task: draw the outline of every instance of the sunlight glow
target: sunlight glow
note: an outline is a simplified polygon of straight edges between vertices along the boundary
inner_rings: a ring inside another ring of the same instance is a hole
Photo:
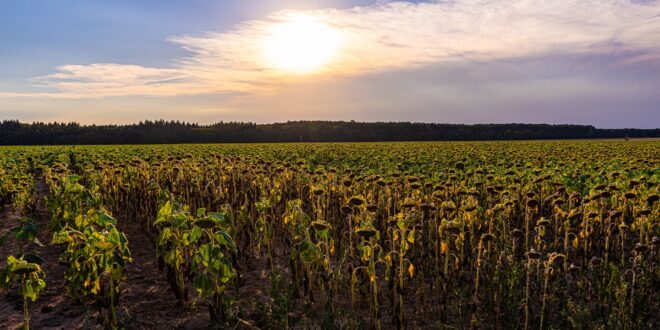
[[[262,45],[266,61],[269,67],[286,72],[301,74],[313,73],[322,70],[338,53],[340,41],[339,34],[337,30],[311,16],[303,15],[293,15],[283,22],[272,26],[268,31],[267,36]]]

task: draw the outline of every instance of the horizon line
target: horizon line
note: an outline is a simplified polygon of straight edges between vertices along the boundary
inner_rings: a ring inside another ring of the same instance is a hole
[[[457,126],[476,126],[515,125],[532,125],[590,127],[602,130],[658,130],[660,127],[651,128],[629,127],[603,128],[591,124],[569,123],[548,123],[542,122],[538,123],[530,122],[501,122],[467,123],[434,122],[418,121],[368,121],[347,119],[341,120],[307,120],[305,119],[268,122],[238,121],[232,120],[227,121],[223,120],[206,123],[174,119],[145,119],[137,122],[125,123],[82,123],[75,121],[40,121],[36,120],[30,121],[22,121],[18,119],[3,118],[0,123],[13,122],[30,125],[41,124],[58,124],[67,125],[74,124],[82,127],[103,126],[138,126],[141,124],[161,122],[170,124],[173,123],[194,125],[202,127],[207,127],[222,124],[251,124],[260,126],[290,124],[291,123],[345,123],[368,124],[415,124]]]

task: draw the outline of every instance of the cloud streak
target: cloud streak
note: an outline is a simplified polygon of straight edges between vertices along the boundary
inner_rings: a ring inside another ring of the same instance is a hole
[[[57,68],[57,72],[32,79],[33,84],[50,91],[37,93],[0,93],[1,97],[95,98],[136,95],[165,96],[228,93],[270,94],[287,85],[332,77],[348,77],[448,63],[484,62],[535,57],[547,54],[617,54],[617,59],[624,53],[622,64],[643,63],[660,64],[660,1],[602,0],[562,0],[547,2],[527,0],[451,0],[425,3],[391,2],[349,9],[329,9],[310,11],[278,11],[263,19],[244,22],[229,31],[208,33],[198,36],[179,36],[168,39],[189,52],[188,56],[176,60],[173,66],[164,68],[108,63],[85,65],[65,65]],[[311,75],[297,75],[273,69],[264,58],[263,41],[272,25],[288,21],[297,15],[312,17],[338,31],[341,37],[340,51],[324,69]]]

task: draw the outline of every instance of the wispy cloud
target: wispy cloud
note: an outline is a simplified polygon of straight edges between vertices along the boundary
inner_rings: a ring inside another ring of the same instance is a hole
[[[426,3],[390,2],[349,9],[328,9],[312,11],[278,11],[263,19],[243,22],[230,31],[206,33],[198,36],[179,36],[168,39],[189,52],[189,56],[178,59],[171,68],[158,68],[121,64],[63,65],[55,73],[33,79],[34,86],[47,88],[53,91],[33,94],[0,93],[0,97],[22,97],[89,98],[135,95],[168,96],[213,93],[269,93],[286,84],[335,76],[350,76],[453,62],[493,61],[511,58],[524,58],[553,53],[578,54],[634,53],[624,60],[629,63],[647,62],[660,63],[660,2],[624,0],[568,0],[546,1],[520,0],[450,0]],[[288,20],[297,14],[312,17],[337,30],[341,37],[340,52],[323,70],[311,75],[286,74],[270,67],[264,58],[262,46],[271,26]]]
[[[59,72],[44,76],[31,79],[37,87],[55,88],[63,95],[74,96],[78,95],[121,96],[129,94],[144,95],[169,95],[168,89],[170,85],[188,84],[190,77],[183,69],[152,68],[135,65],[127,65],[108,63],[88,65],[65,65],[57,68]]]

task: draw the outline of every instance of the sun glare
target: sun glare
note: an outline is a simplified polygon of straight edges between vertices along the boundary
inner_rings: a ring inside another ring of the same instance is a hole
[[[339,47],[339,34],[337,30],[311,16],[299,15],[293,16],[288,20],[272,26],[269,30],[263,44],[264,55],[269,66],[275,69],[287,72],[302,74],[317,72],[323,69],[337,54]]]

